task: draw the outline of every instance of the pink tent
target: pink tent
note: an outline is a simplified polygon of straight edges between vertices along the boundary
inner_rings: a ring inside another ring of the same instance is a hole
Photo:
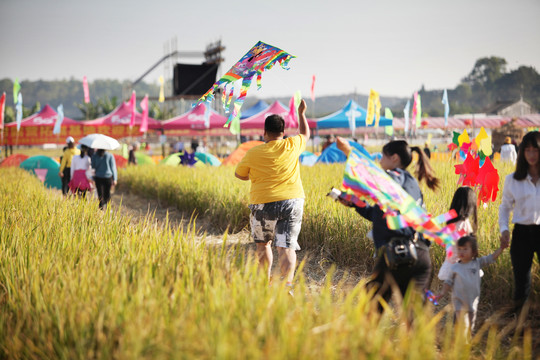
[[[165,130],[183,130],[187,129],[198,130],[203,130],[207,129],[205,125],[206,109],[206,103],[201,103],[186,113],[161,123],[161,128]],[[210,108],[208,116],[209,124],[208,129],[222,128],[227,121],[227,117],[220,115],[214,110]]]
[[[93,120],[83,121],[81,123],[86,126],[119,126],[117,125],[129,126],[131,121],[131,109],[129,103],[123,103],[115,109],[110,113],[102,117]],[[150,117],[148,119],[148,128],[150,129],[161,128],[161,122]],[[142,120],[142,114],[136,111],[134,126],[140,127]]]
[[[289,108],[282,105],[279,101],[275,101],[272,105],[260,112],[250,117],[240,121],[241,129],[264,129],[264,123],[267,116],[274,114],[281,115],[285,120],[285,128],[297,128],[298,125],[296,120],[290,119],[289,114]],[[308,125],[311,129],[316,127],[316,121],[308,118]]]
[[[21,120],[21,127],[34,127],[38,126],[40,127],[49,126],[53,129],[58,117],[57,112],[47,104],[43,107],[41,111],[26,118]],[[69,118],[65,117],[62,122],[62,127],[67,126],[81,125],[82,123]],[[6,127],[16,127],[16,122],[12,122],[7,124],[6,123]]]

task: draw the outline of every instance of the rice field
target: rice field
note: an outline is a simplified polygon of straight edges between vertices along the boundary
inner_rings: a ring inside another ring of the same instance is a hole
[[[365,358],[386,359],[425,358],[464,359],[468,358],[529,359],[539,356],[538,321],[485,321],[469,344],[449,319],[448,307],[425,306],[413,295],[400,306],[394,306],[381,316],[375,312],[361,280],[358,286],[352,287],[335,277],[331,268],[324,284],[314,291],[305,275],[304,262],[297,271],[294,297],[290,297],[280,280],[268,285],[258,270],[249,246],[227,243],[227,234],[247,228],[249,184],[234,178],[234,167],[192,169],[183,167],[131,167],[120,172],[119,179],[122,189],[163,202],[208,221],[225,234],[223,244],[206,243],[195,230],[158,227],[150,216],[141,222],[134,222],[119,210],[99,211],[96,201],[66,199],[44,188],[38,179],[18,169],[0,169],[0,321],[0,358],[13,359],[136,359],[215,359],[244,358],[287,359],[352,359]],[[352,210],[335,203],[325,196],[330,187],[340,185],[344,165],[321,165],[301,168],[306,200],[300,244],[304,251],[315,253],[335,268],[364,272],[371,268],[373,248],[366,235],[371,226]],[[494,313],[511,300],[512,276],[509,254],[507,250],[496,263],[486,269],[482,285],[481,312]],[[449,163],[433,163],[444,186],[436,193],[423,189],[428,211],[438,214],[447,211],[457,180]],[[486,254],[498,247],[497,202],[479,210],[480,254]],[[538,264],[534,264],[533,294],[537,299],[540,292]],[[436,269],[443,260],[444,249],[433,247],[432,256]],[[502,180],[511,168],[498,168]],[[432,290],[439,285],[434,278]]]

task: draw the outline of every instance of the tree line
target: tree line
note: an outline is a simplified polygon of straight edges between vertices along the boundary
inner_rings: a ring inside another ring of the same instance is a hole
[[[521,97],[538,111],[540,107],[540,76],[534,67],[523,66],[511,71],[507,71],[507,63],[504,58],[493,56],[477,59],[470,73],[466,75],[454,89],[447,89],[450,106],[450,114],[473,113],[481,112],[498,101],[518,101]],[[63,103],[65,116],[76,120],[93,119],[109,113],[121,102],[123,92],[130,86],[130,81],[108,80],[96,80],[89,83],[91,103],[84,103],[82,80],[71,79],[48,81],[42,80],[34,81],[24,80],[20,82],[23,99],[23,117],[27,117],[41,108],[41,104],[48,104],[54,108]],[[345,94],[345,95],[319,97],[314,104],[308,98],[309,117],[320,117],[331,113],[341,108],[348,100],[353,99],[363,106],[367,103],[367,95]],[[423,116],[444,116],[444,110],[441,102],[443,90],[427,90],[423,87],[417,91],[421,95]],[[5,122],[15,121],[15,108],[13,102],[13,79],[0,79],[0,93],[6,92],[6,105]],[[407,98],[381,96],[382,107],[389,107],[396,117],[402,117]],[[177,115],[174,107],[156,103],[150,103],[149,116],[158,119],[167,119]],[[156,97],[159,93],[159,85],[140,82],[135,87],[136,94],[149,94]],[[289,97],[264,99],[269,103],[274,100],[278,100],[287,105]],[[258,100],[255,98],[248,98],[243,106],[248,107]]]

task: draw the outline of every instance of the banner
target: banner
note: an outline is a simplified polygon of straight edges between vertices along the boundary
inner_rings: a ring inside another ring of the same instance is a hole
[[[57,109],[58,117],[53,130],[53,134],[59,135],[61,131],[61,125],[63,121],[64,117],[63,105],[61,104],[60,104]]]
[[[2,96],[0,98],[0,129],[3,129],[4,122],[5,104],[6,96],[5,91]]]
[[[131,128],[133,127],[135,123],[136,107],[136,93],[133,89],[132,94],[130,101],[131,117],[131,118],[129,126]]]
[[[83,78],[83,85],[84,97],[84,101],[85,103],[89,103],[90,101],[88,85],[87,78],[85,75]]]
[[[17,78],[16,77],[13,86],[13,98],[14,104],[17,104],[18,96],[20,89],[20,85]]]
[[[444,103],[444,117],[445,119],[444,124],[446,128],[448,125],[449,106],[447,91],[445,88],[443,95],[442,102],[443,105]]]
[[[16,117],[17,131],[19,131],[21,126],[21,123],[23,115],[23,100],[22,95],[19,91],[18,96],[18,98],[16,106]]]
[[[385,134],[389,136],[392,136],[394,133],[393,125],[389,126],[385,126]],[[385,110],[385,117],[389,119],[393,120],[393,115],[390,109],[391,108],[386,107]]]
[[[315,95],[314,90],[315,85],[316,77],[315,75],[312,75],[311,93],[311,98],[314,103],[315,99]]]
[[[403,111],[404,115],[404,131],[406,137],[409,130],[409,120],[410,104],[410,100],[408,100],[405,107]]]
[[[140,106],[142,110],[142,118],[140,127],[139,131],[142,133],[147,132],[148,130],[148,95],[146,95],[143,99],[140,104]]]
[[[159,97],[158,101],[161,103],[163,103],[165,101],[164,92],[164,80],[163,76],[161,76],[159,77],[160,87]]]

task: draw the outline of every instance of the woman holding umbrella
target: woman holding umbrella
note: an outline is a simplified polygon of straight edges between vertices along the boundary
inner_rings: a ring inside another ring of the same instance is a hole
[[[91,165],[95,172],[94,179],[99,201],[99,205],[101,209],[110,201],[111,195],[111,187],[117,184],[117,172],[116,163],[113,155],[105,150],[114,150],[120,146],[117,140],[101,134],[91,134],[86,136],[79,141],[80,143],[89,147],[97,149],[96,153],[93,154],[91,160]]]

